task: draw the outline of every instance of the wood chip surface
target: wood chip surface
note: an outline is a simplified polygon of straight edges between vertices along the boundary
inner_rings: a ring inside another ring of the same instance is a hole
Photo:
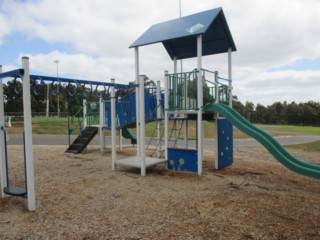
[[[111,168],[111,151],[107,148],[102,154],[97,146],[89,146],[86,154],[77,154],[65,153],[66,148],[62,146],[34,146],[36,197],[36,212],[27,212],[27,200],[17,197],[0,198],[0,239],[207,239],[320,239],[320,181],[302,176],[288,170],[274,160],[268,152],[260,147],[238,147],[234,148],[235,160],[232,166],[220,171],[214,170],[214,153],[209,149],[205,149],[204,170],[201,177],[194,174],[166,171],[164,164],[147,169],[147,176],[141,178],[139,169],[119,167],[113,172]],[[23,181],[23,153],[20,146],[8,146],[10,178],[12,185],[21,185]],[[304,160],[320,164],[320,153],[311,153],[295,150],[289,151]],[[119,158],[134,155],[136,150],[130,147],[126,147],[117,153]]]

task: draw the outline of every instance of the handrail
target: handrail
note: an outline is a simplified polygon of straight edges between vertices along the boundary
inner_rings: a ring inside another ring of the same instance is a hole
[[[173,111],[178,110],[198,110],[197,96],[196,92],[197,86],[196,82],[198,78],[199,69],[195,69],[190,72],[167,74],[168,80],[169,105],[169,109]],[[223,82],[224,81],[231,82],[231,80],[224,78],[218,77],[218,72],[205,69],[201,69],[200,71],[204,85],[203,87],[204,97],[204,101],[208,102],[213,101],[219,100],[221,102],[228,102],[230,93],[228,84]]]
[[[92,113],[94,109],[90,109],[83,117],[79,117],[80,113],[83,111],[84,107],[85,106],[83,106],[79,108],[79,109],[68,121],[68,142],[70,147],[71,141],[70,136],[73,131],[77,130],[81,131],[83,127],[82,127],[85,120],[89,120],[87,122],[88,127],[92,125],[94,120],[91,119],[92,115],[93,117]],[[75,119],[76,118],[79,120],[75,123],[77,124],[73,124]],[[71,127],[72,125],[76,127],[72,128]],[[88,105],[89,103],[87,102],[86,104]]]

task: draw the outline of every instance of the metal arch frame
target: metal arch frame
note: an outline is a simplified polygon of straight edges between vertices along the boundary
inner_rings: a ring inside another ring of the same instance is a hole
[[[26,164],[25,168],[26,174],[27,191],[28,211],[36,211],[34,176],[33,155],[32,145],[33,147],[32,134],[31,98],[31,93],[38,95],[42,92],[37,92],[35,88],[38,79],[40,81],[40,85],[44,85],[46,81],[52,84],[58,80],[60,90],[53,95],[58,96],[61,92],[61,83],[77,84],[77,89],[79,85],[84,86],[89,83],[91,87],[90,97],[92,93],[92,85],[96,85],[96,90],[100,86],[104,86],[104,94],[109,92],[111,86],[111,89],[132,88],[139,87],[139,84],[133,84],[127,85],[114,83],[114,79],[111,83],[83,80],[53,77],[37,75],[30,75],[29,70],[29,57],[22,57],[22,69],[18,69],[2,73],[2,65],[0,65],[0,128],[4,127],[4,112],[3,89],[2,78],[21,78],[22,84],[23,106],[24,117],[25,151],[25,158]],[[7,197],[3,190],[8,185],[7,178],[7,171],[5,167],[5,148],[4,131],[0,131],[0,157],[1,193],[1,198]],[[77,91],[75,91],[74,96],[76,95]],[[67,93],[69,96],[73,94]]]

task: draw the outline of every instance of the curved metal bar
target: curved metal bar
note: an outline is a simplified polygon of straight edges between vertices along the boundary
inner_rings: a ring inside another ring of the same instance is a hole
[[[102,83],[98,85],[97,83],[95,90],[96,94],[96,96],[99,98],[103,98],[105,94],[106,90],[106,88],[104,84]],[[99,86],[103,86],[104,88],[104,90],[103,91],[99,93],[98,88]]]
[[[51,84],[51,88],[50,92],[52,96],[58,96],[61,92],[61,83],[59,79],[60,78],[55,79],[58,81],[58,90],[56,91],[54,91],[54,84],[55,80],[53,80]]]
[[[82,86],[82,93],[83,97],[85,97],[86,98],[91,96],[92,94],[92,84],[89,80],[88,83],[83,83]],[[89,82],[90,86],[90,89],[88,94],[86,94],[86,87],[85,87]]]
[[[14,93],[18,95],[22,94],[22,89],[23,91],[22,87],[23,83],[22,85],[22,76],[20,75],[18,75],[14,77],[13,83],[13,87]],[[21,80],[21,86],[20,90],[17,90],[17,78],[20,78]]]
[[[38,96],[43,92],[45,84],[42,78],[40,77],[39,76],[38,80],[40,80],[40,89],[38,92],[36,88],[37,86],[37,80],[38,79],[34,78],[32,80],[32,89],[31,87],[32,93],[36,96]]]
[[[106,101],[109,100],[110,100],[111,92],[110,93],[111,86],[107,85],[108,86],[103,86],[105,87],[105,91],[104,91],[102,99]]]
[[[76,86],[74,92],[71,91],[72,82],[69,82],[66,88],[67,89],[67,93],[69,97],[72,97],[76,95],[78,91],[78,85],[77,81],[73,80],[73,82]]]

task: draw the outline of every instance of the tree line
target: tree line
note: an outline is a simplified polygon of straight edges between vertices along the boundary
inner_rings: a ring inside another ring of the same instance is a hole
[[[59,111],[62,115],[67,116],[65,115],[73,116],[83,105],[83,101],[85,98],[89,101],[99,101],[99,97],[94,92],[88,97],[84,97],[83,91],[87,94],[91,90],[87,88],[83,90],[83,89],[76,89],[76,85],[60,85],[60,92],[59,97],[51,95],[51,88],[53,87],[53,91],[57,92],[59,87],[58,84],[51,86],[51,84],[47,85],[42,85],[38,84],[33,92],[35,92],[38,94],[31,94],[31,106],[33,115],[37,115],[41,113],[43,116],[46,112],[47,97],[49,97],[49,116],[57,115],[58,111],[58,103],[59,105]],[[22,89],[21,82],[8,81],[7,84],[3,84],[4,104],[4,110],[6,115],[11,115],[22,114],[23,110],[23,106]],[[49,87],[49,96],[47,96],[47,87]],[[71,95],[75,94],[75,96],[69,96],[68,91],[72,93]]]
[[[316,102],[312,101],[296,103],[296,102],[287,103],[286,101],[282,102],[274,102],[273,104],[266,106],[259,104],[255,105],[254,103],[248,101],[244,104],[239,101],[235,95],[233,102],[233,108],[237,111],[248,120],[253,123],[268,124],[282,124],[291,125],[314,126],[320,126],[320,102]]]
[[[315,126],[320,126],[320,102],[309,101],[304,103],[298,103],[294,102],[288,103],[286,101],[282,102],[276,102],[270,105],[266,106],[258,103],[257,105],[248,101],[244,103],[240,102],[235,95],[233,98],[233,108],[248,120],[253,123],[268,124],[283,124],[292,125]],[[23,105],[22,94],[16,94],[22,89],[21,82],[8,81],[7,84],[3,84],[4,98],[4,106],[5,114],[16,113],[22,113],[23,109]],[[67,94],[68,90],[72,92],[78,91],[74,85],[69,86],[67,90],[67,85],[61,85],[61,92],[59,96],[59,108],[61,113],[65,113],[70,116],[76,113],[82,105],[85,98],[84,94],[79,93],[72,97]],[[38,85],[36,90],[39,94],[31,94],[31,100],[32,112],[33,114],[46,112],[46,107],[47,93],[46,89],[47,85],[43,86]],[[58,97],[49,94],[49,113],[58,113]],[[92,93],[87,99],[89,101],[98,101],[99,98],[96,93]],[[87,89],[83,90],[80,91],[91,91]]]

